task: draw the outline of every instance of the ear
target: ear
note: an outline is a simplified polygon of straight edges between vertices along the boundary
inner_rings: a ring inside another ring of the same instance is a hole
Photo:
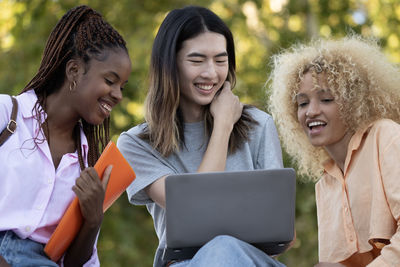
[[[77,80],[80,70],[82,66],[80,61],[76,59],[70,59],[66,64],[65,73],[67,80],[71,81],[69,82],[75,81]]]

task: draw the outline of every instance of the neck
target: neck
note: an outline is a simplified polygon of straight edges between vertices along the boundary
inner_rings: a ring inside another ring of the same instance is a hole
[[[53,134],[67,137],[72,137],[74,128],[79,120],[79,116],[78,116],[72,111],[70,106],[66,100],[68,97],[62,92],[68,91],[61,88],[59,91],[48,96],[46,102],[47,123],[49,132],[53,135]]]
[[[352,133],[348,132],[346,132],[346,133],[339,142],[334,143],[336,144],[329,145],[324,147],[327,152],[329,155],[335,162],[339,167],[344,174],[344,170],[347,153],[348,147],[350,140],[353,135]]]
[[[195,109],[194,108],[190,109],[180,106],[180,108],[182,113],[183,121],[186,123],[200,122],[200,121],[204,120],[204,116],[205,108],[204,106],[199,106],[199,108]]]

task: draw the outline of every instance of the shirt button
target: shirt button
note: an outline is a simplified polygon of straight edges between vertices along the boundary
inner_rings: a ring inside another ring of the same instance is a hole
[[[26,232],[28,232],[32,229],[31,228],[30,226],[26,226],[25,229]]]
[[[48,181],[48,184],[52,184],[53,180],[52,182],[52,179],[48,179],[47,183]]]

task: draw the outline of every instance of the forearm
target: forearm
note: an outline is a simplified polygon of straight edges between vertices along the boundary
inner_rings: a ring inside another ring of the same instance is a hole
[[[100,228],[101,224],[97,225],[90,225],[84,222],[77,236],[69,248],[64,258],[64,266],[81,266],[87,262],[91,258],[96,241],[96,238]]]
[[[228,151],[229,138],[233,128],[233,125],[228,124],[228,125],[223,124],[216,122],[214,124],[214,128],[212,133],[205,153],[197,171],[200,172],[223,171],[225,170],[226,162]]]
[[[145,191],[152,200],[156,203],[163,208],[165,208],[165,201],[166,203],[165,196],[165,182],[166,176],[163,177],[157,180],[145,188]]]
[[[399,220],[396,233],[394,234],[390,240],[390,244],[387,245],[382,248],[380,255],[376,258],[368,265],[366,266],[371,267],[396,266],[399,261],[400,263],[400,222]]]

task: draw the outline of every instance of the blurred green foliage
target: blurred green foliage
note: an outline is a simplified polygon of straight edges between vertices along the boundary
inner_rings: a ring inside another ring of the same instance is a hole
[[[0,0],[0,93],[17,94],[29,81],[37,70],[48,35],[60,17],[70,8],[79,4],[87,4],[100,12],[126,39],[133,64],[133,69],[129,82],[124,91],[124,100],[112,113],[112,137],[115,142],[119,133],[143,121],[143,101],[146,93],[148,69],[152,43],[159,25],[169,10],[191,4],[208,7],[220,16],[230,27],[235,37],[237,60],[237,84],[235,90],[243,102],[257,106],[267,111],[265,86],[270,68],[269,57],[294,43],[307,41],[315,37],[341,37],[350,32],[360,33],[364,35],[378,38],[384,50],[393,62],[400,63],[400,6],[397,0],[344,0],[340,1],[320,0],[176,0],[113,0]],[[151,266],[158,241],[154,231],[152,220],[144,206],[132,206],[128,202],[125,194],[106,213],[98,245],[99,253],[102,266]],[[314,184],[303,178],[298,179],[297,190],[296,225],[297,239],[293,248],[278,258],[288,266],[309,267],[318,261],[316,212],[314,196]],[[284,153],[285,167],[293,166],[289,157]]]

